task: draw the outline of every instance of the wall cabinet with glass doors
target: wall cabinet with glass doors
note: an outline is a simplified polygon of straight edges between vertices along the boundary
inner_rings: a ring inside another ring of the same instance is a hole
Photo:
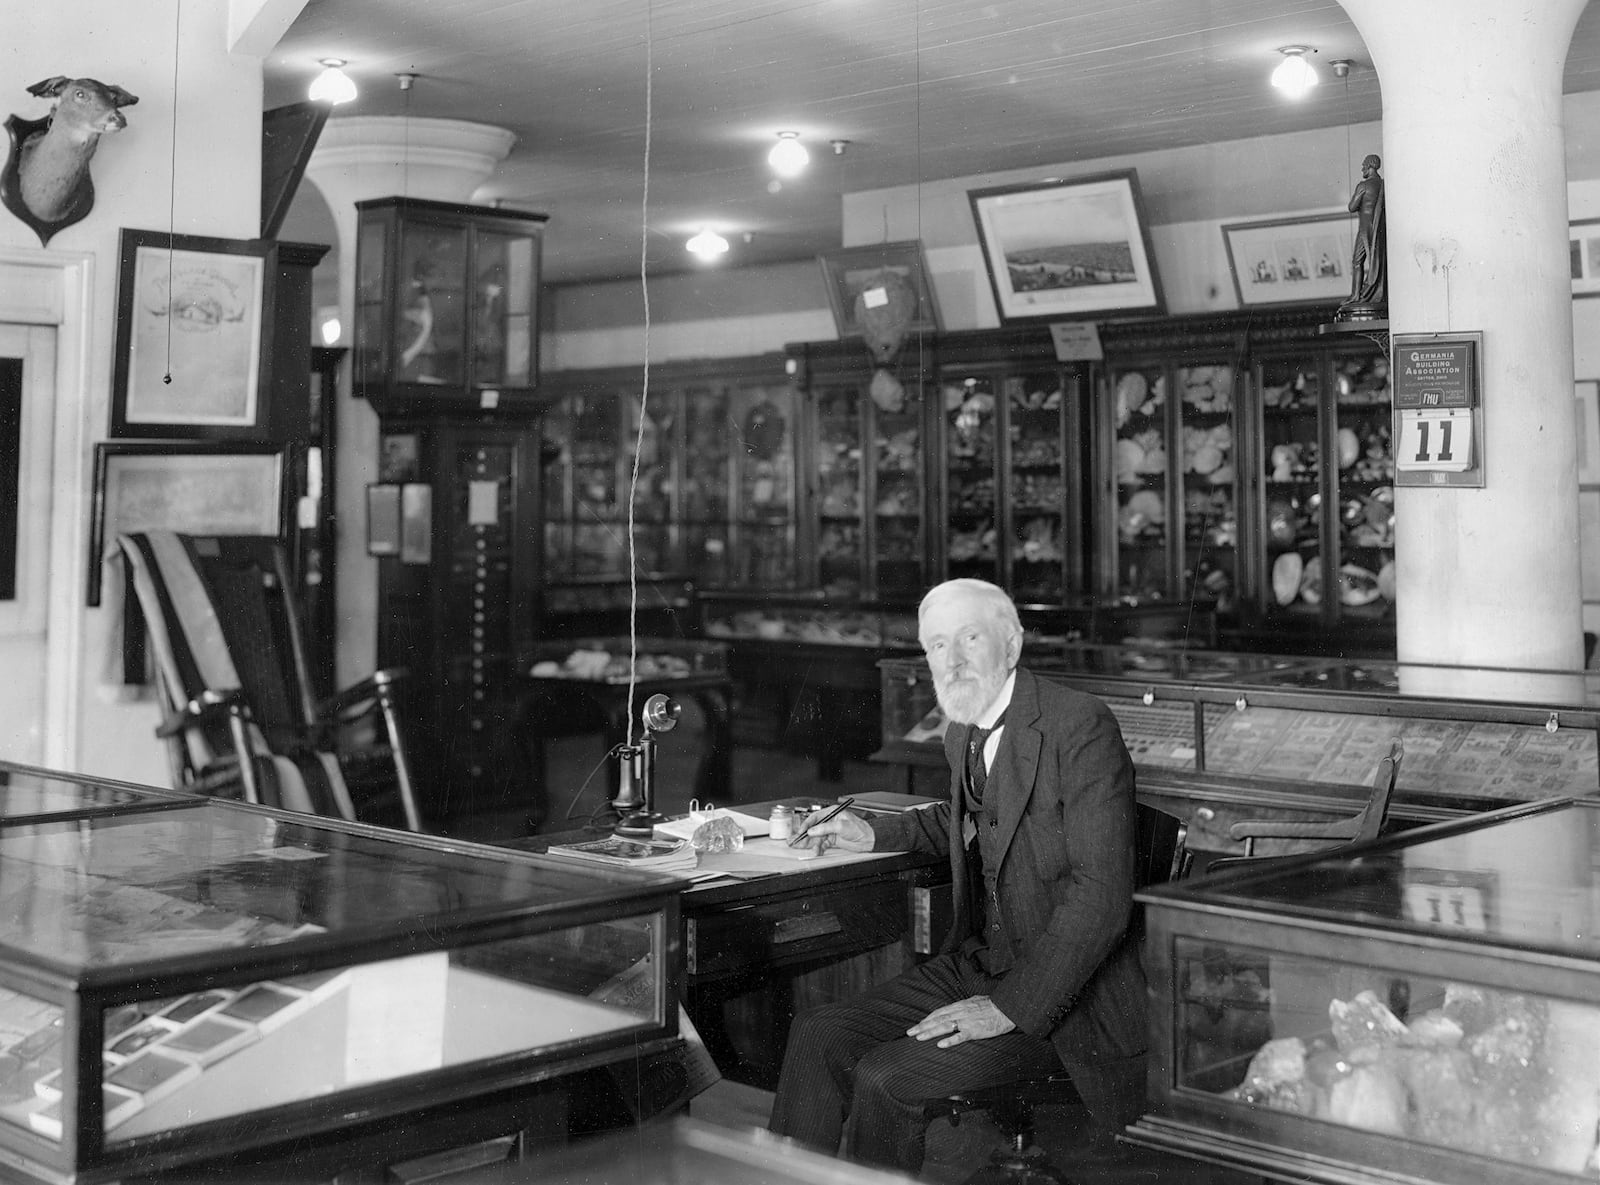
[[[803,586],[818,588],[828,597],[895,600],[920,598],[935,567],[930,557],[930,518],[927,377],[913,361],[883,371],[877,381],[865,349],[859,342],[798,346],[793,357],[805,394],[801,466],[806,475],[804,548],[811,561]]]
[[[796,580],[796,428],[799,401],[777,358],[743,359],[739,371],[653,374],[647,398],[637,369],[552,376],[549,386],[556,396],[542,421],[544,552],[548,595],[566,586],[603,579],[628,580],[628,502],[632,493],[634,571],[648,578],[676,575],[701,588],[791,587]]]
[[[1043,360],[1036,362],[944,363],[939,376],[940,462],[945,528],[939,548],[945,578],[972,577],[998,583],[1024,603],[1059,604],[1084,588],[1084,426],[1089,383],[1082,367]]]
[[[1215,599],[1220,613],[1232,612],[1239,594],[1241,494],[1239,408],[1246,391],[1240,373],[1242,334],[1225,332],[1180,341],[1129,337],[1106,351],[1099,432],[1101,475],[1098,514],[1098,592],[1117,599],[1156,600]]]
[[[1252,559],[1261,565],[1249,614],[1270,630],[1288,633],[1392,633],[1394,613],[1394,511],[1391,409],[1387,357],[1374,345],[1360,338],[1330,346],[1265,346],[1254,358],[1253,434],[1261,445],[1253,460],[1259,476],[1259,544]]]

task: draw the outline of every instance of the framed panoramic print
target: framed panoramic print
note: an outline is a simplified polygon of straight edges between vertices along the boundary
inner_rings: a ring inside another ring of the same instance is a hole
[[[162,529],[201,534],[282,536],[287,528],[286,447],[232,442],[128,442],[97,443],[87,598],[89,606],[100,605],[103,561],[121,533]]]
[[[124,228],[121,237],[110,435],[117,437],[244,439],[261,437],[266,429],[271,344],[267,312],[272,306],[276,247],[268,241],[206,238]]]
[[[919,239],[839,249],[819,256],[829,300],[840,338],[863,336],[861,314],[886,298],[883,290],[887,284],[902,281],[915,296],[916,306],[912,320],[906,327],[908,332],[937,332],[940,327],[939,309],[929,278],[922,245]]]
[[[1164,312],[1164,301],[1135,170],[1096,176],[968,191],[969,197],[999,316],[1005,322],[1044,318],[1070,319],[1105,313],[1156,314]]]
[[[1600,296],[1600,218],[1574,220],[1569,225],[1569,247],[1571,271],[1572,293],[1574,297],[1589,297]]]
[[[1355,217],[1345,212],[1222,225],[1222,230],[1240,306],[1305,304],[1335,302],[1349,295],[1351,284],[1350,268]]]

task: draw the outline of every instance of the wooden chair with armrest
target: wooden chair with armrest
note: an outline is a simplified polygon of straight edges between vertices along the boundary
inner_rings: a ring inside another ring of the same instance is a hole
[[[312,688],[309,664],[284,546],[274,537],[184,535],[167,530],[122,534],[118,542],[142,621],[165,713],[156,733],[167,744],[175,788],[336,817],[422,829],[398,715],[396,687],[404,671],[379,671],[320,703]]]
[[[1207,873],[1266,859],[1336,848],[1377,838],[1386,822],[1404,752],[1401,737],[1391,738],[1389,750],[1379,763],[1367,803],[1359,813],[1346,819],[1324,822],[1308,822],[1285,820],[1240,820],[1230,828],[1230,837],[1245,844],[1245,855],[1214,859],[1204,868]],[[1272,852],[1257,852],[1257,840],[1274,840]]]
[[[1034,1143],[1034,1110],[1036,1106],[1077,1102],[1079,1095],[1069,1076],[1065,1071],[950,1096],[925,1103],[924,1114],[929,1120],[948,1118],[955,1125],[966,1112],[986,1111],[1007,1140],[1004,1146],[995,1150],[988,1162],[966,1179],[965,1185],[1066,1185],[1067,1180]],[[1140,802],[1137,806],[1136,843],[1139,888],[1180,880],[1189,874],[1193,858],[1187,847],[1187,825],[1182,819]]]

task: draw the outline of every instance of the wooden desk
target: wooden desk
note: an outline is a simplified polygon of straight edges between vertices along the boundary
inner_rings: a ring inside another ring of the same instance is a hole
[[[850,997],[899,973],[933,950],[942,937],[947,914],[936,888],[949,882],[945,859],[914,853],[884,853],[859,862],[830,864],[826,858],[758,879],[710,881],[688,887],[682,895],[684,970],[681,999],[723,1074],[733,1080],[770,1089],[776,1084],[790,1021],[798,1010]],[[509,842],[507,847],[543,851],[549,844],[594,837],[592,832],[534,836]],[[740,804],[743,812],[764,816],[772,803]],[[804,806],[808,799],[777,800]]]

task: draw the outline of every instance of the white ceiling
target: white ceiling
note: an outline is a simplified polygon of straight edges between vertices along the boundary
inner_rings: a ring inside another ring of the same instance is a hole
[[[266,64],[266,108],[300,101],[323,56],[347,58],[361,97],[334,113],[470,119],[511,129],[517,146],[476,197],[551,215],[545,246],[546,280],[557,283],[639,275],[643,224],[652,275],[691,267],[681,243],[701,224],[719,229],[734,245],[723,266],[806,259],[841,244],[841,194],[934,180],[1369,121],[1381,117],[1380,89],[1357,31],[1333,0],[700,0],[311,0]],[[1285,102],[1265,82],[1279,46],[1308,44],[1324,82],[1302,103]],[[1600,90],[1600,14],[1592,4],[1581,21],[1567,67],[1566,91]],[[780,129],[800,130],[813,152],[810,170],[775,187],[763,157]],[[332,224],[316,200],[297,202],[282,237],[332,242]],[[1343,57],[1357,64],[1346,81],[1335,80],[1328,64]],[[396,74],[418,74],[413,90],[402,93]],[[828,149],[834,138],[850,141],[842,156]]]

